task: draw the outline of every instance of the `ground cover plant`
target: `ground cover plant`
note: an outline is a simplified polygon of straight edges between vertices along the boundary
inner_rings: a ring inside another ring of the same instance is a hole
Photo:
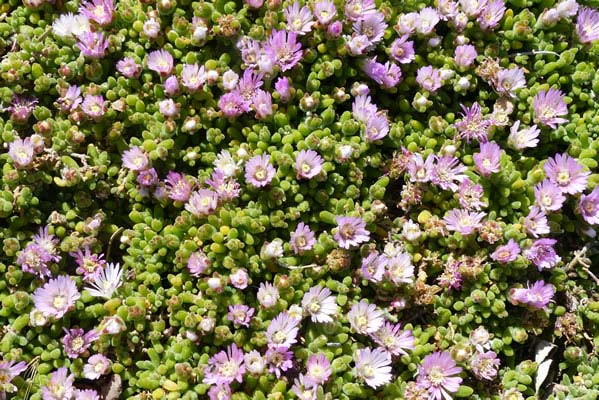
[[[143,0],[10,0],[0,3],[0,301],[0,399],[305,399],[596,399],[599,395],[599,306],[596,226],[599,222],[599,106],[599,2],[502,0],[417,1],[329,0]]]

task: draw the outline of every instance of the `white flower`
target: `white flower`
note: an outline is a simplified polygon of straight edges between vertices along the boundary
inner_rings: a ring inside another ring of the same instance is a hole
[[[62,14],[58,19],[56,19],[52,25],[52,29],[54,34],[60,37],[78,36],[85,32],[90,32],[91,30],[89,20],[83,15],[77,14],[76,16],[72,13]]]
[[[402,233],[405,240],[410,241],[414,241],[418,239],[421,235],[420,225],[410,220],[406,221],[403,225]]]
[[[238,165],[227,150],[222,150],[217,156],[213,163],[216,168],[223,172],[226,177],[231,177],[235,175],[239,172],[239,167]]]
[[[283,240],[276,238],[272,242],[264,244],[261,251],[261,257],[266,260],[267,259],[274,259],[283,256]]]
[[[355,370],[358,377],[364,380],[367,385],[373,388],[383,385],[390,382],[392,378],[391,369],[391,358],[389,353],[379,348],[373,350],[368,348],[357,350],[355,357]]]
[[[236,86],[238,82],[239,78],[238,74],[234,71],[232,70],[227,70],[222,76],[223,87],[228,91],[233,90]]]
[[[92,297],[103,297],[107,299],[111,299],[114,293],[122,284],[122,269],[118,263],[108,263],[102,271],[95,277],[91,283],[92,287],[87,287],[85,288]]]

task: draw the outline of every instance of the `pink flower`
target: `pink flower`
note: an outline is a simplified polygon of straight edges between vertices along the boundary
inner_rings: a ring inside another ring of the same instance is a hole
[[[519,120],[516,120],[510,129],[510,134],[508,137],[508,142],[509,146],[517,150],[522,150],[526,148],[532,148],[536,147],[539,142],[538,135],[539,137],[540,131],[536,125],[526,128],[519,130],[520,122]]]
[[[426,90],[432,93],[434,93],[442,86],[440,72],[439,70],[430,66],[426,66],[418,69],[417,72],[416,82],[419,84],[421,88]]]
[[[466,44],[464,45],[460,45],[455,48],[454,56],[454,60],[457,66],[462,68],[466,68],[470,67],[476,58],[478,54],[475,47],[472,45]]]
[[[518,244],[511,238],[506,245],[500,246],[490,255],[492,259],[503,264],[516,260],[517,257],[521,250]]]
[[[409,35],[405,34],[400,37],[393,42],[391,46],[390,55],[394,60],[402,64],[408,64],[415,60],[414,41],[408,41]]]
[[[246,305],[232,305],[234,306],[229,305],[228,309],[229,311],[227,317],[228,320],[233,322],[236,327],[242,326],[249,327],[251,319],[255,311],[254,308],[251,308]]]
[[[290,246],[295,253],[300,255],[307,251],[311,250],[316,242],[315,236],[313,231],[306,225],[302,222],[300,222],[297,227],[295,231],[291,234],[290,241]]]
[[[167,51],[163,49],[159,50],[153,51],[148,55],[147,66],[148,68],[158,73],[161,77],[165,78],[170,75],[173,67],[173,56]]]
[[[407,350],[413,350],[415,347],[415,339],[411,330],[401,331],[401,324],[393,324],[385,321],[385,324],[378,330],[371,335],[374,341],[381,347],[393,355],[408,355]]]
[[[450,190],[454,192],[458,191],[459,187],[458,184],[467,176],[463,173],[467,170],[466,166],[462,165],[457,158],[451,155],[445,155],[437,159],[437,163],[433,168],[432,178],[431,181],[436,185],[440,187],[444,190]]]
[[[65,352],[69,358],[75,359],[84,353],[95,340],[99,339],[100,336],[96,330],[90,330],[89,332],[85,333],[83,329],[75,328],[68,330],[63,328],[66,334],[62,340]]]
[[[546,238],[540,239],[533,242],[532,246],[524,251],[524,255],[538,267],[539,271],[552,268],[558,264],[561,260],[561,257],[557,255],[553,247],[557,242],[555,239]]]
[[[320,353],[321,354],[313,354],[308,358],[306,367],[307,371],[305,378],[307,384],[312,387],[324,384],[330,377],[332,373],[331,365],[329,361],[324,354]]]
[[[204,273],[211,265],[211,261],[205,253],[201,250],[191,253],[187,262],[187,266],[192,276],[197,277]]]
[[[133,146],[128,150],[123,153],[122,158],[122,162],[124,167],[129,169],[133,171],[141,171],[146,169],[150,167],[150,162],[149,158],[145,152],[141,150],[138,146]]]
[[[360,271],[363,278],[375,283],[381,281],[385,270],[385,265],[387,261],[386,257],[376,252],[371,252],[367,257],[363,258]]]
[[[50,380],[46,385],[42,387],[43,400],[64,400],[72,398],[74,389],[73,384],[75,376],[65,367],[61,367],[53,373]]]
[[[313,18],[313,14],[307,6],[303,6],[300,10],[300,5],[298,1],[296,1],[291,5],[289,6],[283,11],[287,21],[287,30],[296,34],[303,35],[310,32],[313,24],[314,24]]]
[[[451,399],[450,393],[456,393],[463,379],[458,376],[462,371],[462,367],[458,367],[448,352],[436,352],[425,357],[418,369],[417,387],[421,389],[426,389],[429,394],[429,400],[433,400]]]
[[[218,205],[218,198],[217,194],[213,191],[209,189],[199,189],[199,191],[192,193],[186,205],[185,206],[185,210],[189,211],[192,214],[197,217],[205,217],[214,213]]]
[[[550,232],[550,227],[549,227],[547,218],[543,210],[536,206],[532,206],[529,211],[528,215],[524,220],[523,225],[527,233],[536,238],[540,235],[546,234]]]
[[[491,381],[497,376],[498,369],[500,365],[500,361],[497,357],[496,353],[492,351],[488,351],[483,353],[477,351],[470,361],[470,366],[475,375],[480,379]]]
[[[491,125],[491,121],[483,117],[481,108],[479,104],[475,102],[470,108],[466,107],[462,103],[461,107],[464,111],[462,120],[454,124],[459,132],[459,137],[466,140],[468,143],[473,139],[483,142],[487,142],[488,129]]]
[[[579,10],[577,18],[576,26],[575,26],[577,34],[581,43],[591,43],[599,39],[599,12],[593,8],[584,7]]]

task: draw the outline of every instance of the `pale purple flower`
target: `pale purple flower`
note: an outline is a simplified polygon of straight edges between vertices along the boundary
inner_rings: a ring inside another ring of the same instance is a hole
[[[356,375],[373,389],[391,382],[392,378],[391,357],[387,351],[377,348],[373,350],[369,348],[364,348],[356,351],[354,358]]]
[[[33,299],[35,308],[42,312],[44,312],[48,315],[58,319],[65,315],[68,311],[74,308],[75,302],[80,298],[80,294],[74,281],[68,276],[62,275],[52,279],[41,287],[36,289],[33,295]]]
[[[498,71],[496,80],[495,84],[495,88],[499,93],[508,95],[515,98],[515,91],[522,88],[526,88],[526,80],[524,75],[524,71],[518,67],[508,69],[501,69]]]
[[[385,270],[385,266],[387,262],[387,258],[377,252],[372,252],[366,257],[362,259],[360,271],[363,278],[374,283],[379,282],[382,280]]]
[[[371,46],[372,48],[370,41],[366,35],[354,35],[350,37],[345,36],[347,40],[346,45],[350,55],[356,56],[363,55],[368,51]]]
[[[433,170],[431,182],[445,190],[449,190],[456,192],[459,188],[458,184],[467,177],[464,173],[467,169],[467,167],[461,164],[457,158],[451,155],[445,155],[440,158],[438,158]]]
[[[478,17],[486,6],[488,1],[482,0],[458,0],[459,5],[462,10],[467,16],[472,17]]]
[[[105,106],[103,97],[100,95],[86,95],[81,106],[82,111],[89,117],[93,119],[97,120],[103,116],[105,112]]]
[[[459,261],[453,260],[449,260],[445,265],[443,273],[436,279],[440,286],[450,289],[460,289],[463,279],[462,275],[460,272],[460,267],[462,263]]]
[[[465,44],[464,45],[460,45],[455,48],[454,56],[454,60],[457,66],[461,68],[466,68],[470,67],[476,58],[478,54],[475,47],[473,45]]]
[[[482,226],[481,220],[487,215],[483,212],[476,212],[458,209],[453,209],[448,212],[448,215],[443,218],[446,224],[446,228],[450,231],[456,231],[463,235],[469,235],[475,233],[474,232]]]
[[[192,214],[197,217],[204,217],[210,215],[214,213],[218,205],[218,198],[217,194],[213,191],[209,189],[201,189],[192,193],[186,205],[185,204],[185,209]]]
[[[76,109],[80,105],[82,101],[81,94],[81,90],[79,86],[75,85],[69,85],[69,87],[63,96],[60,97],[57,101],[62,112],[67,112],[72,111]]]
[[[381,41],[388,24],[385,23],[385,18],[383,14],[377,11],[367,13],[362,19],[354,22],[352,29],[355,35],[361,35],[365,36],[370,44],[369,47]]]
[[[523,304],[536,309],[547,309],[547,306],[552,299],[555,293],[554,287],[550,284],[547,284],[542,280],[535,282],[531,287],[529,283],[526,288],[511,288],[509,294],[510,300],[515,304]]]
[[[95,354],[89,358],[83,368],[83,376],[87,379],[93,380],[97,379],[101,376],[109,372],[109,369],[111,365],[111,361],[106,357],[102,354]]]
[[[201,89],[206,80],[206,74],[204,66],[198,66],[198,64],[185,64],[182,71],[181,76],[181,83],[191,94]]]
[[[561,154],[556,154],[553,158],[549,158],[544,165],[544,169],[549,180],[559,188],[563,193],[572,194],[583,192],[586,188],[590,171],[583,171],[583,166],[575,159],[571,157],[566,153]]]
[[[141,171],[146,169],[150,167],[150,161],[148,155],[142,150],[137,146],[133,146],[128,150],[123,153],[122,158],[122,162],[124,167],[129,169],[133,171]]]
[[[366,300],[362,300],[358,303],[354,303],[347,314],[347,318],[353,330],[357,333],[366,335],[371,334],[380,329],[384,322],[383,313],[380,309],[377,308],[375,304],[369,304]]]
[[[592,8],[584,7],[579,10],[576,23],[576,32],[581,43],[591,43],[599,39],[599,12]]]
[[[84,252],[80,249],[75,252],[68,253],[74,258],[78,266],[75,272],[83,276],[84,280],[91,280],[101,272],[107,262],[101,258],[103,258],[103,254],[96,254],[92,253],[89,247],[85,245]]]
[[[540,140],[538,139],[540,132],[536,125],[526,128],[519,130],[520,120],[516,120],[510,129],[510,133],[508,137],[508,145],[509,145],[516,150],[520,151],[526,148],[532,148],[536,147]]]
[[[97,331],[92,329],[86,333],[83,329],[75,328],[68,330],[64,327],[65,335],[62,340],[62,341],[66,355],[70,358],[75,359],[84,353],[91,345],[95,341],[100,337]]]
[[[17,263],[22,269],[24,271],[38,276],[42,279],[53,276],[50,271],[48,265],[53,259],[50,253],[43,247],[35,243],[29,243],[18,256]]]
[[[257,90],[261,88],[264,83],[262,79],[263,75],[262,73],[258,73],[251,69],[246,69],[241,77],[238,82],[237,90],[246,102],[248,108],[243,111],[250,111],[250,104],[253,100],[256,94]]]
[[[191,194],[192,186],[182,173],[170,171],[167,175],[165,182],[168,193],[168,197],[174,201],[187,202]]]
[[[361,217],[341,216],[337,216],[336,221],[338,225],[337,231],[334,235],[335,240],[338,242],[339,247],[346,249],[357,246],[361,243],[369,241],[370,237],[370,233],[366,228],[366,223]]]
[[[366,15],[375,10],[376,5],[374,0],[348,0],[345,4],[344,14],[347,20],[354,22],[359,20],[365,17]]]
[[[75,389],[74,392],[73,398],[79,400],[100,400],[100,398],[96,390],[90,389],[81,390],[79,389]]]
[[[354,119],[360,122],[367,123],[372,116],[378,112],[377,107],[371,101],[371,97],[365,94],[361,94],[356,96],[352,105],[352,115]]]
[[[436,352],[425,357],[418,369],[417,388],[428,390],[429,396],[429,400],[433,400],[451,399],[451,393],[456,393],[463,379],[458,376],[462,372],[462,368],[457,365],[448,352]]]
[[[478,378],[490,381],[494,380],[497,375],[498,369],[500,365],[500,361],[495,352],[491,351],[483,352],[476,352],[474,356],[470,359],[470,366],[472,371]]]
[[[415,25],[415,31],[419,34],[424,35],[428,35],[433,32],[434,29],[440,20],[440,16],[436,9],[430,7],[426,7],[421,9],[419,13],[418,18]]]
[[[257,298],[261,306],[265,308],[270,308],[274,307],[277,303],[280,297],[278,289],[272,284],[268,282],[261,282],[257,294]]]
[[[151,70],[157,72],[161,77],[165,78],[169,76],[173,68],[173,57],[167,50],[162,49],[160,50],[156,50],[149,53],[147,61],[147,67]]]
[[[7,109],[10,113],[10,117],[11,121],[18,123],[26,123],[34,110],[35,106],[38,102],[38,100],[31,97],[14,95],[10,105]]]
[[[415,339],[411,330],[401,331],[401,324],[393,324],[389,322],[385,322],[385,324],[377,331],[371,334],[372,339],[383,349],[394,355],[408,355],[407,350],[413,350],[415,347]]]
[[[411,284],[414,279],[414,266],[411,261],[410,254],[403,252],[399,252],[388,258],[386,268],[386,276],[393,284],[398,285],[402,283]]]
[[[114,6],[113,0],[91,0],[89,1],[82,2],[79,8],[79,12],[90,20],[94,21],[100,25],[103,26],[107,25],[111,23],[113,18]]]
[[[414,41],[408,41],[409,35],[403,35],[392,43],[390,51],[390,55],[393,59],[402,64],[408,64],[415,60]]]
[[[264,0],[244,0],[244,4],[245,2],[249,7],[254,9],[258,9],[262,7],[264,3]]]
[[[481,200],[483,196],[484,192],[482,186],[478,184],[473,183],[470,179],[466,178],[460,183],[459,190],[459,203],[464,209],[471,210],[479,210],[487,205]]]
[[[275,83],[275,89],[279,96],[280,101],[284,103],[288,102],[291,98],[291,89],[289,81],[290,80],[286,77],[279,77]]]
[[[335,5],[333,1],[327,0],[317,0],[313,6],[314,14],[319,23],[324,26],[328,25],[333,19],[337,14],[337,10]]]
[[[331,291],[327,288],[323,288],[322,286],[314,286],[306,293],[305,293],[302,299],[302,307],[305,312],[310,315],[313,322],[324,323],[329,323],[334,321],[334,318],[337,313],[337,306],[335,297],[331,295]]]
[[[266,352],[266,358],[269,368],[269,373],[275,374],[278,380],[280,379],[282,373],[293,367],[293,353],[286,347],[279,347],[277,348],[269,348]]]
[[[17,387],[10,382],[21,373],[27,369],[27,364],[22,361],[18,362],[1,360],[0,363],[0,397],[5,396],[5,393],[13,393],[17,391]]]
[[[229,384],[235,381],[241,383],[245,372],[244,357],[243,351],[236,346],[235,342],[228,347],[226,351],[221,351],[210,358],[207,365],[204,370],[203,384],[214,385]]]
[[[549,269],[554,267],[561,261],[561,257],[557,255],[553,247],[557,242],[557,240],[548,238],[536,240],[531,246],[524,251],[524,255],[541,271],[544,269]]]
[[[326,32],[327,36],[327,38],[332,39],[337,39],[341,34],[343,29],[343,25],[341,21],[335,21],[328,25]]]
[[[84,32],[77,37],[79,41],[77,45],[83,55],[92,58],[102,58],[105,54],[109,44],[108,40],[104,38],[104,34],[101,32]]]
[[[542,210],[546,212],[551,211],[556,211],[561,209],[566,199],[559,187],[552,183],[549,179],[545,179],[534,187],[534,192],[536,203]]]
[[[288,348],[292,345],[297,342],[296,338],[299,330],[297,319],[293,318],[286,312],[280,312],[269,324],[266,333],[266,340],[267,338],[269,348]]]
[[[494,142],[485,142],[480,144],[480,152],[473,155],[473,157],[477,169],[483,176],[487,177],[493,173],[499,172],[500,168],[500,161],[502,153],[501,147]]]
[[[567,106],[564,100],[565,95],[559,90],[558,90],[552,88],[547,91],[543,90],[536,94],[533,100],[533,105],[535,120],[538,123],[556,129],[558,124],[568,122],[568,120],[560,117],[568,114]]]
[[[208,257],[202,250],[197,250],[199,251],[192,252],[188,259],[187,264],[187,268],[189,269],[191,276],[197,277],[206,272],[206,270],[211,266],[211,261]]]
[[[224,201],[225,202],[230,201],[238,197],[241,191],[239,183],[232,177],[228,177],[223,171],[219,169],[215,169],[212,174],[210,179],[206,179],[206,183],[211,186],[216,193],[220,201]]]
[[[365,127],[365,131],[366,141],[371,142],[382,139],[388,135],[389,131],[389,125],[388,120],[386,114],[382,113],[376,113],[367,123]]]
[[[313,23],[313,14],[307,6],[300,7],[299,1],[295,1],[292,5],[288,6],[283,12],[286,18],[287,24],[287,30],[294,33],[301,35],[311,32]]]
[[[491,255],[491,258],[496,261],[503,264],[516,260],[518,255],[520,254],[521,250],[517,242],[512,239],[510,239],[506,245],[499,246]]]
[[[416,82],[420,85],[421,88],[426,90],[434,94],[442,85],[440,73],[439,69],[434,68],[430,65],[428,66],[422,67],[417,70]]]
[[[293,393],[297,396],[298,400],[317,400],[317,390],[319,386],[314,386],[312,382],[307,380],[306,376],[300,373],[298,377],[294,380],[294,384],[292,388]]]
[[[236,91],[232,91],[222,95],[219,99],[219,107],[222,112],[224,116],[232,118],[240,115],[250,110],[249,103]]]
[[[292,32],[273,30],[267,42],[267,51],[276,62],[283,72],[291,69],[300,62],[303,54],[301,43],[297,42],[297,35]]]
[[[466,140],[468,144],[473,139],[483,143],[487,141],[488,129],[491,125],[491,121],[483,117],[481,108],[479,104],[475,102],[470,108],[466,107],[462,103],[461,107],[465,113],[462,113],[462,120],[454,124],[459,132],[459,137]]]
[[[295,254],[302,255],[306,251],[311,250],[316,242],[315,236],[314,232],[310,228],[310,227],[302,222],[297,225],[295,232],[291,233],[290,240],[290,246]]]
[[[217,384],[210,387],[210,390],[208,392],[208,396],[209,400],[231,400],[232,396],[232,392],[229,384]]]
[[[431,181],[434,167],[435,158],[434,154],[430,153],[425,161],[420,153],[414,153],[410,158],[407,167],[408,172],[410,177],[410,181],[415,182],[426,182]]]
[[[581,214],[583,218],[588,224],[595,225],[599,224],[599,186],[595,187],[591,193],[587,195],[581,194],[579,201],[579,207]]]
[[[134,58],[130,57],[125,57],[117,62],[116,67],[119,72],[124,76],[128,78],[134,78],[138,77],[141,72],[142,68],[139,64],[137,64]]]
[[[272,115],[273,113],[272,97],[270,93],[264,90],[258,89],[255,93],[252,103],[255,111],[255,115],[257,119],[264,119]]]
[[[232,274],[229,277],[231,284],[236,288],[242,290],[248,287],[249,276],[246,270],[242,268],[237,270]]]
[[[228,320],[233,322],[236,327],[242,326],[249,327],[250,322],[255,310],[254,308],[251,308],[246,305],[232,305],[234,306],[229,305],[228,309],[229,311],[227,317]]]
[[[179,112],[179,108],[178,106],[173,99],[163,99],[158,103],[159,111],[163,116],[168,118],[172,118],[177,116]]]
[[[270,162],[270,155],[266,154],[261,155],[257,155],[248,160],[245,165],[245,178],[248,183],[257,188],[266,186],[270,184],[276,173],[275,169]]]
[[[330,377],[332,373],[330,362],[322,352],[318,354],[313,354],[308,358],[306,366],[306,374],[305,379],[308,385],[315,386],[324,384]]]
[[[75,377],[66,367],[62,367],[53,372],[49,382],[44,386],[42,388],[42,392],[43,400],[69,400],[72,398],[74,390],[73,383]]]
[[[450,20],[455,18],[458,13],[458,6],[456,2],[452,0],[439,0],[437,3],[437,10],[439,13],[442,20]]]
[[[477,17],[477,21],[483,30],[491,30],[495,28],[499,23],[503,17],[505,13],[506,8],[503,0],[489,0],[485,2],[485,5],[481,12]]]
[[[550,232],[550,227],[549,227],[547,218],[544,211],[540,208],[536,206],[532,206],[529,211],[529,214],[524,218],[523,225],[527,233],[536,238],[540,235],[546,234]]]

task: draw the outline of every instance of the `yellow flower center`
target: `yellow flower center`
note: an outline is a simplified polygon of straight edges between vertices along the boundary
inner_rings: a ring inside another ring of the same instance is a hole
[[[53,300],[53,304],[54,308],[59,309],[63,308],[66,304],[66,298],[65,296],[57,295],[59,296],[55,296]]]

